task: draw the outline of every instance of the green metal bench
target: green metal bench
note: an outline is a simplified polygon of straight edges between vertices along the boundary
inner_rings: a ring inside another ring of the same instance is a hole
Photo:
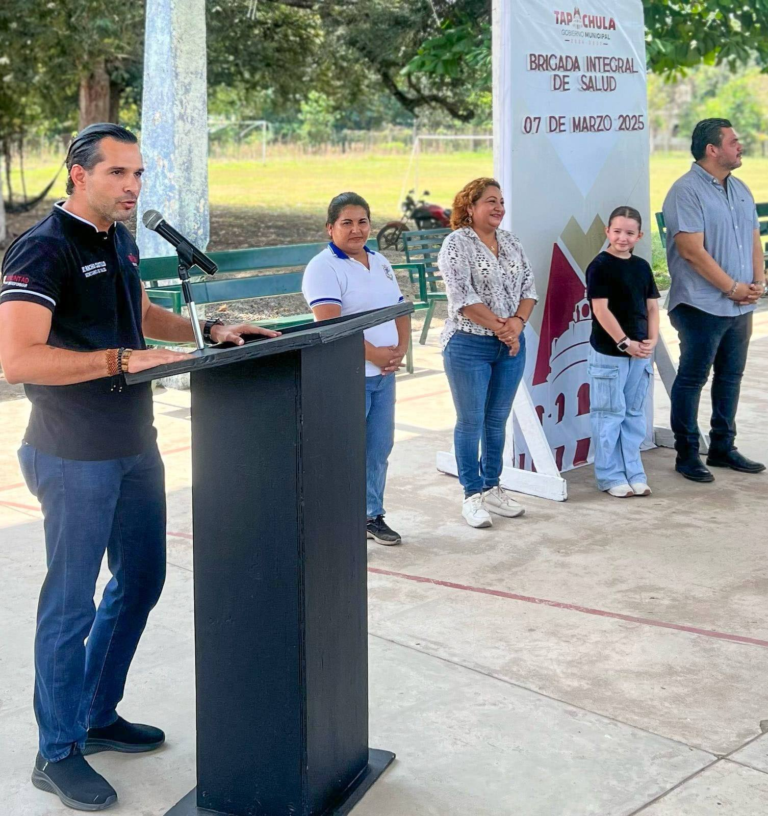
[[[761,236],[768,236],[768,203],[756,203],[756,208]],[[662,247],[666,249],[667,241],[667,234],[664,216],[663,212],[657,212],[655,215],[657,225],[661,240]],[[765,253],[766,266],[768,269],[768,239],[765,245],[766,255]]]
[[[210,257],[220,267],[215,277],[196,276],[191,279],[192,296],[197,306],[276,296],[301,294],[303,270],[312,258],[328,246],[323,242],[211,252]],[[145,283],[150,301],[180,314],[184,303],[177,272],[177,260],[176,255],[142,259],[139,268],[141,280]],[[313,322],[312,312],[256,321],[258,325],[276,330]],[[406,366],[409,373],[413,372],[412,346],[409,342]],[[370,249],[378,249],[374,239],[367,243]],[[411,268],[410,264],[393,266],[393,268]]]
[[[416,230],[403,233],[403,238],[407,263],[399,266],[404,267],[415,267],[418,275],[419,301],[414,304],[417,309],[426,309],[426,315],[420,338],[420,344],[425,345],[436,304],[447,300],[446,292],[437,286],[443,282],[437,266],[437,258],[445,238],[452,230],[444,229]],[[413,275],[409,272],[413,283]]]

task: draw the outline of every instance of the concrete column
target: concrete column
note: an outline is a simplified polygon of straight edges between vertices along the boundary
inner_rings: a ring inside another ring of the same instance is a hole
[[[138,243],[143,257],[173,254],[173,248],[155,233],[144,229],[140,214],[149,209],[158,210],[174,226],[201,248],[206,248],[209,238],[208,180],[207,175],[208,142],[207,125],[207,74],[205,0],[146,0],[145,53],[141,145],[146,170],[139,205]]]

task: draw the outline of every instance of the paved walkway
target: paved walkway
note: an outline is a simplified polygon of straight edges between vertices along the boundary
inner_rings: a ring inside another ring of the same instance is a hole
[[[399,380],[398,429],[387,492],[391,524],[407,536],[400,549],[369,545],[371,700],[371,744],[397,752],[398,761],[355,810],[355,816],[750,816],[768,813],[768,734],[761,736],[761,721],[768,721],[768,556],[765,533],[768,478],[718,472],[714,485],[695,486],[672,473],[673,453],[658,449],[645,455],[654,497],[618,502],[595,491],[590,467],[568,474],[570,500],[565,505],[524,497],[528,512],[522,520],[499,520],[493,530],[471,530],[461,520],[458,481],[434,471],[435,452],[450,446],[453,412],[434,331],[427,347],[416,349],[417,373]],[[136,816],[160,816],[194,785],[194,721],[189,422],[189,394],[167,390],[156,395],[157,424],[168,473],[169,517],[169,570],[165,593],[153,616],[132,668],[122,714],[165,727],[169,744],[154,756],[97,755],[91,761],[117,787],[121,802],[113,812]],[[37,744],[31,707],[33,618],[44,565],[41,516],[18,471],[14,455],[30,408],[24,399],[0,404],[0,774],[4,815],[45,816],[66,812],[54,797],[35,790],[28,781]],[[740,446],[750,456],[768,461],[768,311],[758,315],[740,415]],[[664,420],[666,398],[658,397],[659,419]]]

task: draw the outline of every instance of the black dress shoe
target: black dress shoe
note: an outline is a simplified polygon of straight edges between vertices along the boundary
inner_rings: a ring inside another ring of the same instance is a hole
[[[83,752],[84,756],[106,751],[114,751],[126,753],[141,753],[155,750],[163,745],[165,741],[165,735],[162,730],[148,725],[130,723],[119,716],[116,722],[106,728],[92,728],[88,730],[87,740]]]
[[[753,461],[744,456],[735,448],[724,454],[718,453],[708,455],[707,460],[707,465],[715,467],[722,467],[731,469],[740,472],[756,474],[766,470],[766,466],[761,463]]]
[[[62,803],[73,809],[92,812],[104,810],[117,802],[117,794],[110,784],[99,774],[90,767],[80,752],[75,749],[68,757],[57,762],[49,762],[38,753],[31,779],[34,786],[38,789],[58,795]]]
[[[697,456],[687,458],[682,460],[678,459],[675,465],[675,470],[687,479],[701,483],[707,483],[715,481],[712,473],[705,467],[700,458]]]

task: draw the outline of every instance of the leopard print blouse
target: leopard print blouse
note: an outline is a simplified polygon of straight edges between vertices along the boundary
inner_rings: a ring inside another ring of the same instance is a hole
[[[492,336],[492,331],[466,318],[461,311],[465,306],[482,303],[497,315],[504,318],[512,316],[523,299],[538,300],[531,266],[518,239],[511,233],[501,229],[497,230],[498,258],[486,247],[471,227],[464,227],[456,230],[446,237],[438,257],[438,266],[445,283],[448,303],[448,317],[441,335],[441,344],[444,349],[454,333],[460,331],[479,335]]]

